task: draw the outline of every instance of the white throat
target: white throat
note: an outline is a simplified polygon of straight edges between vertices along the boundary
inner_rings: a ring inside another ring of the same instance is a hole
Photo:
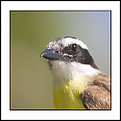
[[[88,76],[92,77],[93,76],[99,73],[99,70],[95,69],[89,65],[85,64],[83,64],[76,62],[69,62],[57,60],[53,60],[55,61],[50,61],[50,62],[52,66],[51,70],[54,77],[54,80],[62,82],[65,80],[69,80],[78,79],[79,77]]]

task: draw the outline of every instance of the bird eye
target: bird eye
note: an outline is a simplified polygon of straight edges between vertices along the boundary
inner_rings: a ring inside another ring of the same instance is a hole
[[[66,47],[63,49],[63,53],[70,54],[71,55],[78,52],[78,50],[79,46],[76,44],[70,44],[70,45]]]
[[[75,51],[77,48],[77,44],[72,44],[72,49]]]

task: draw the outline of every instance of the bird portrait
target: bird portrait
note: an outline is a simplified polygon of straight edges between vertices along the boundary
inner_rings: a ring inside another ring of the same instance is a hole
[[[90,53],[88,48],[84,42],[83,42],[78,38],[71,36],[63,36],[65,37],[60,37],[50,42],[47,46],[46,50],[45,50],[41,53],[41,57],[45,58],[47,61],[51,72],[53,76],[53,102],[55,106],[56,109],[72,109],[93,110],[110,110],[111,108],[111,90],[110,77],[104,73],[99,69]]]

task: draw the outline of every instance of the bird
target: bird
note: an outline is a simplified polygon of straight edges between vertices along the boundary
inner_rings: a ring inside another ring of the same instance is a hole
[[[85,43],[80,40],[79,38],[72,36],[64,36],[56,39],[52,41],[48,44],[46,49],[42,52],[40,56],[46,59],[48,63],[51,73],[52,71],[53,79],[53,100],[55,107],[55,109],[70,109],[89,110],[111,110],[111,90],[110,77],[104,73],[98,68],[93,59],[93,58],[89,52],[89,50]]]

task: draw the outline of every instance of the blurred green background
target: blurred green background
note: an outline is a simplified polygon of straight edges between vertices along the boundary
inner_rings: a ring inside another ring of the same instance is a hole
[[[45,50],[48,43],[58,37],[66,36],[67,35],[74,36],[79,38],[88,46],[89,50],[95,61],[100,70],[109,75],[110,73],[110,11],[11,11],[10,16],[11,24],[10,22],[11,38],[10,44],[11,48],[11,109],[54,109],[53,100],[53,79],[47,63],[45,59],[40,58],[40,53]]]

